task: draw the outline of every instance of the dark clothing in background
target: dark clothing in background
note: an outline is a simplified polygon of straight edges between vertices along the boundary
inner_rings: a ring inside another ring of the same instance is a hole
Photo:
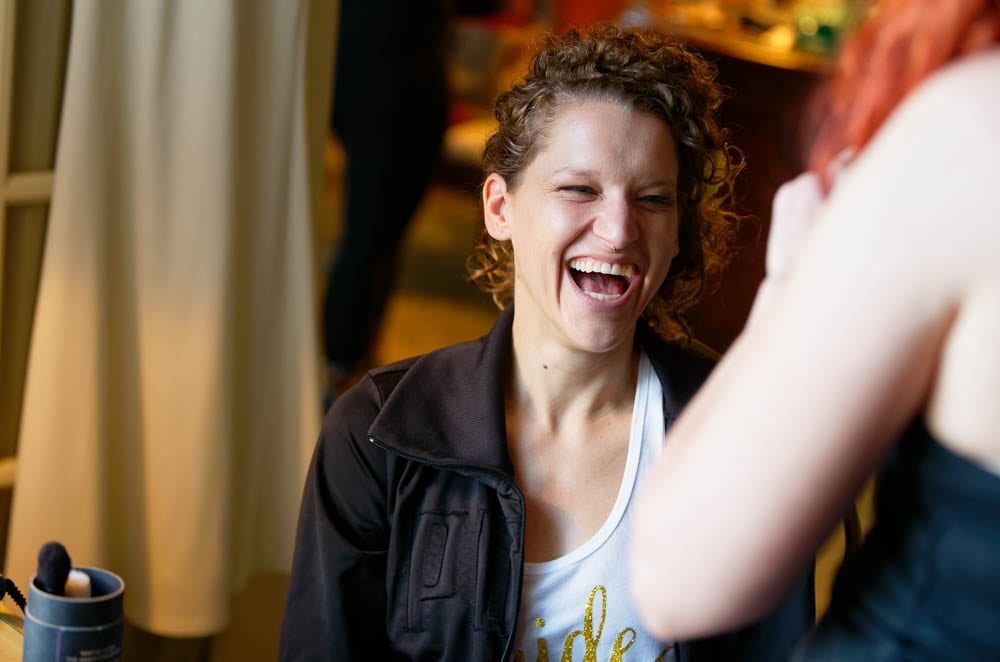
[[[502,374],[511,359],[512,307],[508,307],[486,337],[369,372],[366,377],[336,400],[328,413],[310,468],[304,492],[291,579],[282,627],[280,660],[287,662],[314,660],[445,660],[487,662],[509,656],[518,612],[523,565],[524,505],[507,452]],[[677,649],[680,662],[785,661],[814,618],[813,576],[810,568],[776,612],[739,632],[697,642],[682,642]],[[665,425],[670,425],[713,367],[713,361],[659,340],[643,325],[636,340],[648,356],[663,387]]]
[[[876,524],[859,550],[848,557],[836,581],[830,607],[811,639],[795,659],[804,662],[852,660],[933,660],[937,661],[1000,660],[1000,532],[1000,477],[945,448],[930,434],[922,420],[916,420],[892,450],[878,480]]]
[[[342,142],[346,156],[344,233],[329,272],[324,308],[324,342],[326,358],[347,373],[367,358],[395,278],[400,244],[406,229],[434,173],[446,125],[448,104],[445,66],[446,32],[449,3],[441,0],[343,0],[340,13],[332,120],[332,128]]]

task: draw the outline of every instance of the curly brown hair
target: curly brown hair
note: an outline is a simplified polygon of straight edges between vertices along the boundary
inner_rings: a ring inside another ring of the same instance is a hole
[[[649,30],[600,25],[582,33],[572,29],[560,36],[548,35],[531,62],[526,79],[498,97],[494,110],[498,126],[486,143],[483,158],[484,175],[501,174],[510,189],[517,188],[521,174],[545,144],[545,128],[563,107],[583,101],[605,101],[660,118],[672,131],[678,154],[679,254],[674,258],[666,279],[642,315],[655,331],[667,339],[690,339],[690,328],[684,316],[700,299],[708,283],[715,279],[728,260],[739,217],[733,209],[733,182],[743,166],[742,153],[727,142],[728,134],[720,125],[716,116],[723,97],[712,65],[669,36]],[[467,266],[470,280],[493,298],[498,307],[504,308],[513,296],[514,266],[511,243],[492,238],[484,228]]]

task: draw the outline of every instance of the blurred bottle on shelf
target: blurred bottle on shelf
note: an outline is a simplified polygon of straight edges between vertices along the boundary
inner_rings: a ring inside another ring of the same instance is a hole
[[[844,35],[855,27],[864,17],[874,3],[864,0],[798,0],[792,4],[792,18],[796,36],[796,48],[831,55],[835,53]]]

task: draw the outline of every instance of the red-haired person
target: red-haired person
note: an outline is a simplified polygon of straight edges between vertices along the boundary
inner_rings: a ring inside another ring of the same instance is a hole
[[[849,557],[838,576],[828,614],[799,650],[798,660],[1000,660],[1000,351],[1000,109],[1000,4],[994,0],[882,0],[877,11],[845,47],[828,106],[829,116],[814,147],[813,172],[783,187],[776,199],[766,299],[759,302],[746,329],[672,429],[638,504],[631,581],[638,608],[648,628],[663,638],[690,638],[738,626],[768,609],[812,556],[872,471],[878,469],[877,523],[859,551]],[[840,154],[854,155],[845,166]]]

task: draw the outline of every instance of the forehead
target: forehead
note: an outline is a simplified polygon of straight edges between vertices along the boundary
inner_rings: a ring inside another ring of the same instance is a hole
[[[678,165],[675,143],[670,128],[664,120],[650,113],[635,110],[616,103],[601,101],[570,102],[555,110],[545,125],[543,138],[533,164],[545,169],[588,170],[614,171],[620,174],[642,174],[652,172],[659,176],[676,178]]]

